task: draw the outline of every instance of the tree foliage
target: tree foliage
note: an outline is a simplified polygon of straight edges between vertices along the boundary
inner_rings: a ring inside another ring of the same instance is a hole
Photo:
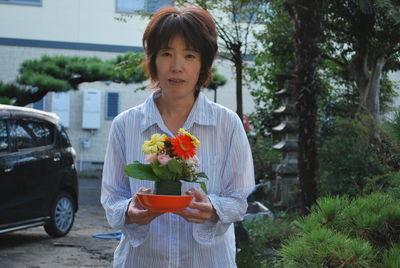
[[[361,104],[361,94],[362,90],[356,82],[355,72],[350,70],[354,60],[360,48],[356,43],[364,43],[356,38],[360,31],[359,28],[363,28],[362,18],[344,18],[341,11],[351,4],[355,7],[354,16],[364,16],[362,12],[366,12],[368,8],[372,10],[379,10],[380,14],[384,11],[388,13],[380,18],[380,24],[386,19],[385,25],[395,27],[391,30],[399,29],[398,23],[400,16],[396,16],[400,9],[394,1],[336,1],[337,9],[333,5],[335,1],[324,1],[324,12],[323,28],[324,38],[321,43],[321,63],[318,67],[321,85],[318,96],[318,102],[319,106],[318,117],[323,126],[337,116],[352,117],[365,105]],[[261,50],[254,51],[255,57],[255,67],[249,70],[251,75],[249,80],[258,82],[251,92],[257,105],[257,113],[261,118],[257,120],[262,122],[262,117],[267,116],[267,110],[275,102],[273,94],[277,88],[276,79],[276,74],[288,73],[294,69],[293,60],[293,53],[294,49],[290,39],[293,33],[293,27],[290,23],[289,16],[283,7],[285,0],[270,0],[266,11],[258,12],[258,20],[266,26],[255,36],[261,42]],[[391,45],[397,50],[387,55],[390,59],[383,69],[379,83],[378,101],[381,114],[389,111],[392,100],[396,96],[394,83],[388,79],[388,72],[399,70],[398,63],[400,58],[398,49],[399,43],[389,36],[391,31],[385,31],[376,24],[372,29],[377,34],[379,30],[383,38],[373,38],[374,47],[367,45],[370,53],[380,50],[380,46]],[[372,53],[368,58],[368,62],[372,61]],[[359,21],[359,26],[354,25],[355,21]],[[367,42],[373,42],[370,38]]]
[[[359,95],[358,106],[358,110],[364,113],[371,114],[375,119],[380,120],[381,110],[380,98],[381,94],[382,79],[388,71],[395,71],[400,70],[400,3],[395,0],[348,0],[344,1],[340,0],[325,1],[324,10],[325,17],[324,22],[324,29],[325,41],[323,44],[323,57],[331,61],[338,66],[343,78],[347,81],[347,86],[353,84]]]
[[[143,55],[134,53],[128,53],[111,60],[102,60],[96,57],[62,56],[51,56],[45,55],[38,59],[27,60],[23,62],[16,81],[11,83],[0,83],[0,96],[8,98],[13,105],[23,106],[38,101],[42,98],[49,92],[63,92],[71,90],[77,90],[79,85],[84,82],[107,81],[129,83],[145,81],[146,77],[140,67],[140,63],[143,59]]]
[[[214,66],[212,69],[212,78],[208,85],[207,84],[207,89],[212,90],[214,93],[214,102],[218,103],[217,102],[217,91],[218,87],[225,85],[227,82],[227,81],[226,77],[219,73],[218,73],[216,68]]]
[[[321,64],[317,66],[317,72],[320,77],[320,85],[316,93],[316,105],[318,109],[316,113],[317,122],[316,126],[316,142],[321,146],[325,141],[326,135],[332,134],[333,124],[336,117],[347,117],[356,118],[357,112],[372,113],[359,107],[367,107],[362,101],[366,93],[376,92],[379,104],[380,113],[387,111],[394,96],[394,85],[388,78],[388,71],[399,70],[398,65],[399,57],[397,36],[400,31],[392,32],[398,30],[399,10],[398,1],[350,1],[323,1],[324,5],[322,6],[323,18],[322,22],[323,38],[319,45],[322,57]],[[254,51],[255,57],[254,64],[250,70],[248,79],[257,85],[251,90],[257,106],[255,117],[257,122],[263,122],[255,125],[263,133],[268,134],[272,126],[276,125],[276,119],[272,112],[279,102],[273,94],[279,89],[277,82],[277,74],[283,74],[293,71],[295,67],[293,53],[296,49],[291,40],[295,26],[290,23],[289,15],[283,7],[285,3],[293,3],[297,1],[270,0],[266,12],[258,12],[258,20],[265,24],[265,28],[256,35],[257,39],[261,42],[261,50]],[[368,49],[363,72],[373,79],[364,80],[369,87],[368,91],[363,89],[357,81],[357,74],[355,66],[363,47]],[[374,58],[381,52],[385,53],[385,64],[380,77],[371,75]],[[368,18],[374,18],[372,26],[364,25]],[[371,37],[365,40],[366,30]],[[392,50],[379,49],[392,46]],[[372,87],[372,84],[377,85],[377,80],[379,87]],[[306,33],[301,31],[300,35]]]

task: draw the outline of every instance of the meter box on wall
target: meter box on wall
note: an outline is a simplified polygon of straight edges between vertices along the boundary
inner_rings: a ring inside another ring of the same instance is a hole
[[[82,128],[85,129],[99,129],[100,127],[100,101],[101,99],[100,90],[89,89],[85,89],[83,92],[83,101]]]

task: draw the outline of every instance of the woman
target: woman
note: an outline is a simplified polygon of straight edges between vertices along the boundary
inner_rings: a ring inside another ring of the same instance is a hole
[[[160,10],[154,14],[145,31],[143,41],[146,57],[145,65],[149,73],[152,87],[157,89],[143,104],[123,112],[114,119],[110,132],[103,172],[101,201],[110,225],[114,228],[122,230],[123,235],[114,255],[114,267],[225,267],[235,267],[235,242],[233,222],[241,220],[247,208],[246,198],[254,186],[254,179],[251,152],[241,121],[235,113],[217,104],[210,102],[200,90],[210,78],[211,66],[217,52],[217,35],[213,19],[209,13],[204,10],[196,8],[188,8],[181,11],[173,7],[168,7]],[[155,183],[128,178],[123,172],[124,167],[136,160],[144,162],[145,156],[141,149],[143,142],[150,139],[151,135],[157,133],[175,136],[179,128],[183,128],[198,138],[202,142],[197,152],[200,162],[200,170],[205,172],[209,178],[207,182],[208,195],[204,194],[196,183],[183,182],[182,191],[193,195],[194,199],[187,210],[177,213],[156,213],[143,208],[137,200],[135,194],[139,191],[152,191]]]

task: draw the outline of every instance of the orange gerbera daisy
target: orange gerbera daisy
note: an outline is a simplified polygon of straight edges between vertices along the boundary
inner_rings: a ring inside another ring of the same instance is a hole
[[[186,159],[188,159],[192,157],[196,154],[196,148],[191,139],[191,138],[185,135],[178,135],[173,139],[171,139],[172,149],[177,156]]]

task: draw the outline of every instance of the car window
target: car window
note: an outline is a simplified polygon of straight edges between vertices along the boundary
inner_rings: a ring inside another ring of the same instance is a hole
[[[58,128],[60,135],[60,143],[62,147],[68,147],[72,145],[70,144],[68,136],[66,132],[65,128],[60,125],[59,124]]]
[[[35,135],[36,141],[37,146],[43,146],[53,144],[54,138],[54,126],[50,124],[39,122],[29,122],[27,125],[32,131]]]
[[[7,129],[6,120],[0,120],[0,152],[4,152],[8,150],[9,141],[8,138]]]
[[[11,128],[11,134],[15,143],[17,149],[21,149],[35,147],[35,139],[34,134],[30,130],[24,123],[19,121],[17,122],[14,121]]]
[[[53,144],[54,140],[54,126],[48,123],[28,120],[18,120],[14,122],[12,128],[12,136],[15,142],[17,149],[21,149],[42,146]]]

